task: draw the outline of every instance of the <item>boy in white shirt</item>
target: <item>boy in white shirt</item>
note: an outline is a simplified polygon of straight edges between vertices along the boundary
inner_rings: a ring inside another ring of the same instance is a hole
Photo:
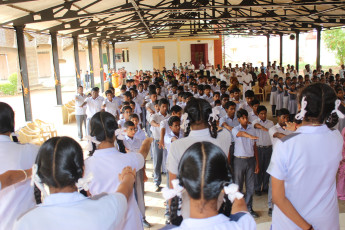
[[[159,102],[159,112],[151,116],[150,120],[152,135],[154,139],[154,151],[153,155],[154,167],[154,182],[156,186],[156,192],[159,192],[161,188],[160,189],[161,179],[161,168],[163,160],[163,148],[159,147],[160,135],[160,122],[165,119],[169,117],[168,113],[167,112],[169,104],[168,100],[166,99],[161,99]]]
[[[247,90],[245,93],[245,100],[247,101],[240,103],[242,104],[238,107],[246,110],[247,110],[248,114],[251,112],[252,112],[251,102],[254,100],[255,95],[253,91],[251,90]],[[234,95],[235,97],[235,94]]]
[[[254,120],[258,119],[258,114],[257,109],[260,105],[260,101],[259,100],[255,98],[251,103],[250,105],[252,110],[251,112],[248,112],[249,116],[248,114],[248,119],[250,123],[253,123]]]
[[[119,128],[124,128],[124,123],[127,121],[129,121],[129,118],[132,113],[133,110],[132,109],[130,106],[123,106],[122,109],[123,119],[118,120],[118,123],[117,121]]]
[[[147,136],[151,136],[151,131],[150,118],[154,113],[155,115],[155,106],[154,106],[157,101],[157,95],[155,91],[150,91],[150,93],[149,98],[150,96],[149,102],[147,102],[145,106],[146,110],[146,118],[147,122],[146,127],[146,133],[149,135]]]
[[[84,124],[85,133],[87,132],[86,127],[86,108],[80,107],[84,102],[87,97],[83,92],[83,86],[79,86],[77,90],[78,93],[77,94],[75,98],[75,113],[79,140],[81,141],[83,137],[83,133],[82,128],[84,122]]]
[[[90,132],[90,121],[94,114],[101,111],[104,99],[102,96],[99,96],[99,89],[98,87],[94,87],[91,92],[91,97],[86,98],[83,104],[80,106],[81,108],[86,105],[86,116],[87,114],[86,125],[87,133],[89,136]]]
[[[136,195],[135,195],[141,214],[143,218],[142,219],[144,227],[149,228],[152,226],[146,221],[145,214],[144,187],[144,171],[145,165],[144,168],[140,169],[136,174],[135,185],[134,190]],[[123,141],[124,144],[127,152],[139,152],[141,146],[144,140],[139,139],[135,138],[136,128],[135,124],[131,121],[127,121],[124,123],[124,127],[126,134]]]
[[[266,171],[270,162],[271,157],[273,149],[272,148],[272,143],[269,134],[269,129],[273,127],[274,123],[270,120],[267,120],[267,108],[261,104],[257,109],[258,118],[253,121],[252,124],[256,131],[256,135],[259,139],[257,140],[258,160],[260,169],[259,173],[255,174],[255,195],[261,196],[262,192],[268,192],[269,180],[269,175]]]
[[[211,86],[209,85],[205,85],[204,88],[204,94],[203,99],[207,100],[210,104],[211,103],[213,102],[213,96],[211,92]]]
[[[103,103],[102,108],[103,109],[107,112],[111,113],[115,118],[116,119],[120,118],[119,117],[119,107],[118,103],[114,100],[114,96],[111,90],[108,90],[104,93],[106,94],[106,98]]]

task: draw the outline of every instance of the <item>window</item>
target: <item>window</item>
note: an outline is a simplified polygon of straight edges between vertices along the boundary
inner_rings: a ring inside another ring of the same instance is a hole
[[[123,48],[122,51],[122,62],[129,62],[129,49],[127,48]]]

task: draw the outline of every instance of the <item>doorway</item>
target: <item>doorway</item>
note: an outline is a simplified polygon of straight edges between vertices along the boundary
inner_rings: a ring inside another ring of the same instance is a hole
[[[191,60],[196,69],[200,69],[199,68],[200,61],[203,61],[203,65],[204,63],[205,67],[208,59],[208,45],[207,43],[205,44],[191,44]]]
[[[163,70],[163,67],[165,67],[165,48],[160,46],[158,47],[154,47],[152,48],[153,56],[153,68],[156,69]]]

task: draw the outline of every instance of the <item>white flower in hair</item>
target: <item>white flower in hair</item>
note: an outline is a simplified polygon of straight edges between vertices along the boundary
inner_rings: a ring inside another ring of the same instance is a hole
[[[209,119],[208,120],[210,121],[212,117],[213,119],[213,121],[218,120],[219,120],[219,116],[220,112],[218,108],[214,107],[213,109],[212,107],[212,112],[209,116]]]
[[[188,114],[186,113],[184,113],[181,117],[181,121],[183,122],[182,126],[184,130],[186,130],[189,123],[190,122],[188,118]]]
[[[227,194],[229,199],[231,202],[232,203],[233,203],[235,199],[242,199],[244,195],[243,194],[239,192],[239,187],[238,185],[233,183],[234,184],[227,185],[229,186],[224,186],[224,190],[225,194]]]
[[[78,190],[83,190],[88,191],[89,189],[89,184],[92,180],[93,179],[93,175],[94,174],[90,173],[85,177],[83,178],[79,178],[77,183],[76,184],[76,188],[77,186]]]
[[[42,183],[40,178],[37,174],[38,169],[38,165],[36,164],[34,164],[32,168],[32,171],[31,186],[37,185],[36,186],[41,192],[43,196],[44,197],[48,196],[48,194],[44,187],[43,183]]]
[[[298,120],[303,120],[304,117],[307,112],[306,110],[307,104],[306,98],[305,95],[302,99],[301,104],[301,108],[300,112],[295,115],[295,119]]]
[[[94,144],[99,145],[101,142],[98,141],[95,136],[91,136],[90,135],[86,136],[86,137],[88,141],[87,149],[88,151],[92,151],[93,149],[92,143],[96,143]]]
[[[335,102],[335,107],[333,111],[332,112],[332,113],[336,113],[339,118],[345,118],[344,114],[339,110],[339,106],[341,105],[341,102],[338,98]]]
[[[125,129],[119,129],[121,128],[115,130],[115,135],[118,140],[124,140],[126,134],[124,130]]]
[[[182,196],[182,192],[184,188],[183,187],[179,185],[179,180],[177,179],[175,179],[171,181],[173,188],[174,189],[170,189],[166,187],[162,189],[162,194],[165,200],[169,200],[176,196],[180,197]]]

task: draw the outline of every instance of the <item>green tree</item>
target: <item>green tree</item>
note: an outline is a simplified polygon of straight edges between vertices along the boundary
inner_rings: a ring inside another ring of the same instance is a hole
[[[323,36],[322,36],[327,48],[332,51],[335,52],[337,60],[339,65],[344,64],[345,60],[345,30],[341,28],[339,29],[327,30],[323,32]]]

